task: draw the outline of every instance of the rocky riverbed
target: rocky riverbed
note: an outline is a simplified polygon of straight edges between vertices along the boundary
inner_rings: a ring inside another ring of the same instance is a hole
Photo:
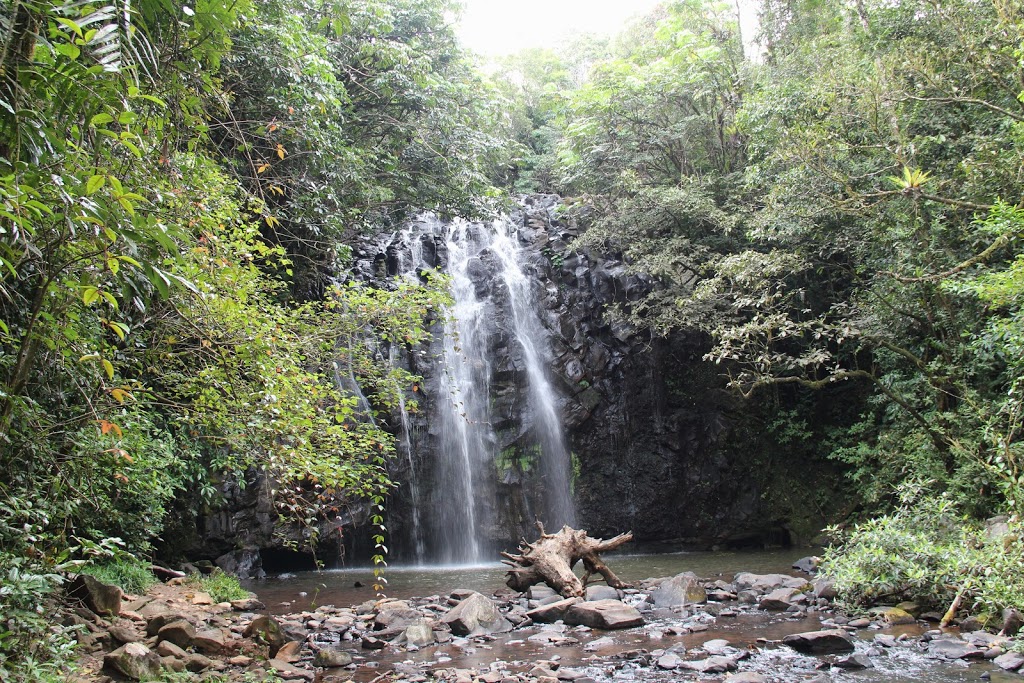
[[[457,588],[438,595],[403,600],[380,598],[352,606],[326,606],[273,617],[256,598],[217,604],[178,578],[157,586],[144,596],[122,596],[94,584],[77,587],[81,604],[64,619],[78,625],[82,666],[76,680],[81,682],[149,680],[178,671],[176,680],[219,681],[273,680],[365,683],[394,680],[464,683],[546,683],[633,680],[754,681],[905,680],[970,680],[1008,676],[1017,681],[1024,662],[1016,632],[1020,625],[1011,613],[1001,636],[981,630],[939,629],[912,605],[882,607],[855,618],[834,611],[830,582],[796,571],[792,575],[739,573],[729,579],[702,579],[691,573],[638,582],[634,589],[617,590],[601,585],[588,586],[586,599],[564,599],[542,585],[521,594],[502,587],[490,595]]]

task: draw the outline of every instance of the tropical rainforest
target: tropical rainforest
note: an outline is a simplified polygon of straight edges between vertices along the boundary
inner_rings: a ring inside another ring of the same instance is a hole
[[[460,8],[448,0],[5,0],[0,18],[0,680],[39,680],[59,675],[73,658],[73,640],[44,617],[65,571],[146,561],[173,539],[176,506],[209,503],[223,477],[255,468],[303,485],[278,491],[277,512],[301,525],[335,513],[332,495],[371,503],[378,561],[387,554],[383,517],[395,440],[336,379],[342,365],[381,409],[398,409],[397,389],[417,379],[375,357],[369,338],[417,344],[448,299],[446,279],[374,289],[351,273],[352,246],[359,237],[394,229],[418,211],[482,218],[501,210],[516,193],[555,192],[588,215],[587,229],[574,248],[620,251],[631,269],[658,283],[641,299],[606,313],[658,336],[686,328],[707,337],[705,357],[739,397],[778,396],[777,417],[797,439],[807,428],[806,407],[840,385],[858,387],[854,418],[817,443],[819,458],[840,463],[856,496],[831,565],[850,602],[891,594],[951,599],[957,592],[992,612],[1024,604],[1024,561],[1018,541],[989,543],[981,521],[1002,514],[1014,530],[1024,506],[1024,3],[1013,0],[763,0],[758,35],[742,35],[733,2],[671,0],[611,38],[589,36],[486,63],[460,47],[452,27]]]

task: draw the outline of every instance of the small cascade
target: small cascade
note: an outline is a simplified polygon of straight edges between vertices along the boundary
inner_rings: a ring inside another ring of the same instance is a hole
[[[452,304],[425,359],[430,366],[422,368],[427,389],[414,435],[406,414],[399,438],[409,469],[407,503],[412,506],[405,535],[414,549],[416,560],[450,564],[478,563],[494,559],[495,544],[513,540],[532,527],[535,512],[550,529],[576,522],[570,486],[571,463],[550,377],[551,355],[547,333],[538,314],[538,293],[523,267],[524,255],[512,220],[483,224],[461,220],[443,221],[427,213],[394,237],[388,250],[392,273],[414,282],[438,263],[451,279]]]
[[[408,468],[408,474],[405,482],[408,486],[411,505],[411,534],[414,556],[416,564],[424,564],[426,550],[421,521],[422,499],[419,480],[413,455],[412,434],[412,427],[405,399],[405,394],[401,387],[396,387],[396,392],[398,396],[400,426],[399,443],[400,451],[405,457]],[[389,350],[389,363],[392,367],[396,367],[398,360],[398,349],[393,344]]]

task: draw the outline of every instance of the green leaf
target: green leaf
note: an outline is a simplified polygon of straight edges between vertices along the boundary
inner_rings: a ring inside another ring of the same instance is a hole
[[[90,125],[95,127],[109,123],[114,121],[114,117],[107,113],[100,113],[93,116],[90,120]]]
[[[55,16],[54,19],[61,24],[69,28],[79,37],[83,37],[83,31],[80,25],[74,21],[65,17]]]
[[[80,48],[70,43],[59,43],[54,46],[55,51],[73,60],[77,59],[80,56],[81,52]]]
[[[112,380],[114,376],[114,368],[111,362],[106,359],[102,359],[101,363],[108,378]]]
[[[88,179],[86,189],[86,194],[89,195],[93,194],[106,185],[106,177],[103,175],[93,175]]]
[[[95,287],[90,286],[85,288],[82,295],[83,303],[88,306],[92,305],[94,303],[100,298],[100,291]]]

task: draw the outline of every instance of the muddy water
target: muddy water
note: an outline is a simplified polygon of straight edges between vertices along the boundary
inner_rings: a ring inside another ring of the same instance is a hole
[[[686,615],[664,609],[647,614],[645,626],[622,631],[606,632],[556,625],[538,625],[485,639],[461,639],[412,651],[398,648],[367,652],[352,644],[358,665],[352,676],[355,683],[368,683],[392,668],[410,674],[451,667],[513,672],[528,672],[538,661],[557,660],[561,666],[579,669],[600,683],[640,681],[658,682],[723,680],[724,676],[662,670],[635,662],[637,651],[646,651],[656,658],[666,650],[685,658],[703,658],[697,649],[710,640],[726,639],[732,647],[750,650],[752,657],[741,664],[742,671],[758,671],[775,683],[891,683],[909,681],[933,681],[937,683],[964,683],[978,681],[983,672],[991,672],[992,681],[1008,680],[990,664],[937,661],[924,655],[916,644],[890,649],[869,649],[874,633],[920,635],[921,628],[914,626],[884,631],[861,630],[858,651],[869,653],[874,668],[854,672],[824,665],[821,658],[800,655],[777,643],[786,635],[821,628],[820,619],[832,615],[811,613],[797,617],[761,612],[744,613],[707,620],[706,630],[676,635]],[[809,553],[802,551],[661,554],[608,556],[609,565],[627,582],[691,571],[703,577],[731,578],[738,571],[794,573],[791,562]],[[321,605],[349,606],[374,598],[372,570],[363,568],[301,574],[288,578],[255,582],[249,585],[275,614],[295,612]],[[488,594],[504,585],[502,565],[488,565],[473,567],[389,567],[387,596],[399,598],[445,595],[456,588],[469,588]]]

